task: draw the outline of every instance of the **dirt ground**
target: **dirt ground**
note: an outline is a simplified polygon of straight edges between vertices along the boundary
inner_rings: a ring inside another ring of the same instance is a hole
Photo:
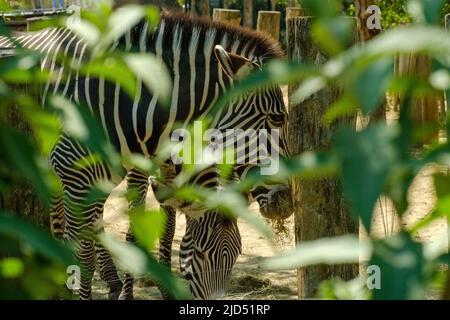
[[[240,221],[239,226],[242,238],[243,250],[234,268],[229,289],[224,299],[297,299],[296,276],[296,270],[269,272],[261,269],[261,261],[265,258],[294,247],[294,226],[293,217],[287,219],[288,235],[273,245],[250,226],[244,222]],[[432,183],[432,174],[438,171],[447,172],[448,167],[430,166],[423,170],[415,180],[409,192],[410,207],[401,222],[404,226],[408,226],[426,216],[431,210],[435,203],[435,195]],[[106,204],[104,216],[106,231],[124,240],[128,224],[127,218],[121,213],[126,206],[126,202],[121,195],[124,189],[124,182],[114,190]],[[372,234],[378,237],[391,234],[397,230],[400,222],[394,218],[393,208],[387,199],[381,198],[375,210]],[[447,231],[447,221],[442,219],[420,233],[417,237],[417,241],[428,242],[434,241]],[[176,273],[178,270],[178,256],[180,242],[184,232],[185,220],[183,214],[178,214],[175,238],[173,247],[172,268]],[[160,294],[156,287],[147,285],[146,281],[138,281],[135,287],[135,299],[161,299]],[[107,299],[107,289],[104,283],[97,276],[94,285],[94,299]],[[156,206],[157,204],[149,192],[147,199],[147,206]],[[388,113],[388,122],[395,121],[396,114]],[[259,214],[257,204],[253,203],[251,207],[255,214]],[[365,232],[361,229],[361,237],[365,237]]]

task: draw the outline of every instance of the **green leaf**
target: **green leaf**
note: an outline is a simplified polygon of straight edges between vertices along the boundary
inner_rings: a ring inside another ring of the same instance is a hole
[[[264,268],[275,270],[290,269],[320,264],[335,264],[358,263],[361,257],[369,258],[371,249],[370,243],[359,239],[357,236],[346,235],[332,238],[324,238],[317,240],[298,243],[295,249],[291,251],[272,258],[268,258],[264,264]]]
[[[318,299],[324,299],[329,300],[333,299],[342,300],[370,300],[370,293],[367,287],[366,280],[361,276],[348,281],[344,281],[339,278],[334,278],[330,280],[327,280],[321,283],[318,290],[317,295]]]
[[[334,18],[319,20],[314,23],[311,30],[311,35],[323,51],[332,56],[340,53],[352,45],[355,40],[353,37],[353,30],[356,26],[356,22],[354,18],[344,17],[338,17]]]
[[[347,93],[341,97],[331,105],[329,107],[322,118],[322,122],[325,124],[330,124],[340,117],[347,116],[355,113],[357,110],[358,103],[354,97],[353,93]]]
[[[143,19],[146,14],[146,12],[143,6],[135,5],[128,5],[118,8],[117,10],[113,11],[109,18],[108,23],[108,27],[107,32],[102,40],[104,43],[102,44],[108,44],[118,39],[125,34],[125,32],[129,30],[141,20]]]
[[[91,61],[82,65],[80,70],[82,74],[105,79],[108,82],[120,84],[121,88],[128,94],[131,99],[134,99],[136,92],[136,77],[132,71],[127,66],[123,60],[123,57],[118,53],[116,54],[111,54],[106,57],[102,57]]]
[[[69,18],[66,23],[66,27],[76,34],[79,37],[92,48],[96,46],[99,42],[101,38],[101,33],[95,25],[88,21],[84,20],[77,20],[76,22],[72,22]]]
[[[52,149],[55,145],[61,134],[61,124],[56,115],[45,110],[35,101],[28,96],[17,96],[17,102],[20,106],[20,110],[25,116],[31,125],[37,141],[40,147],[40,151],[45,155],[49,155]]]
[[[430,24],[438,24],[440,16],[441,11],[446,0],[407,0],[407,7],[410,14],[414,17],[416,21],[423,22]]]
[[[220,210],[220,212],[235,217],[243,219],[245,221],[262,235],[269,240],[271,240],[273,235],[270,229],[260,215],[256,215],[248,209],[248,200],[231,188],[226,188],[223,190],[218,191],[191,185],[183,185],[180,189],[176,190],[175,195],[177,198],[189,201],[197,201],[201,206],[206,208]]]
[[[5,278],[15,278],[19,277],[23,274],[25,267],[21,259],[10,257],[12,258],[6,258],[2,260],[0,260],[0,275]]]
[[[138,243],[145,249],[150,252],[154,249],[156,242],[163,233],[165,225],[166,216],[162,210],[146,210],[141,205],[130,212],[130,222],[132,231],[135,236]]]
[[[434,187],[435,192],[436,190],[437,201],[436,205],[433,211],[427,215],[422,219],[416,223],[414,225],[411,229],[411,232],[414,233],[439,219],[446,218],[444,217],[450,218],[450,177],[441,173],[437,173],[433,175]]]
[[[450,176],[441,174],[438,173],[433,175],[434,184],[436,192],[438,199],[450,196]]]
[[[381,268],[380,280],[381,288],[373,290],[373,298],[376,300],[394,300],[423,299],[425,282],[424,271],[424,260],[422,244],[413,241],[408,233],[402,233],[393,237],[384,240],[374,241],[374,247],[373,256],[370,263]]]
[[[352,129],[343,129],[338,132],[336,140],[336,150],[342,161],[342,182],[345,196],[355,213],[361,218],[366,230],[370,230],[373,210],[375,203],[381,194],[391,169],[396,163],[398,156],[395,144],[394,143],[399,133],[397,127],[380,124],[375,126],[369,127],[360,132],[356,132]]]
[[[367,115],[373,112],[380,104],[385,96],[388,84],[394,73],[394,59],[388,57],[376,61],[368,66],[365,70],[359,73],[355,81],[356,95],[362,108],[363,113]]]
[[[335,0],[320,1],[314,0],[302,0],[301,3],[302,6],[306,11],[309,16],[313,16],[323,18],[328,18],[334,16],[339,12],[341,12],[341,8],[342,6],[340,2]]]
[[[136,53],[138,54],[128,54],[124,56],[124,60],[130,69],[134,72],[138,79],[142,79],[142,80],[149,90],[161,100],[161,102],[167,105],[171,101],[172,85],[172,81],[165,63],[160,59],[154,55],[150,54]]]
[[[63,245],[58,241],[52,238],[50,234],[42,230],[38,227],[12,215],[3,213],[0,212],[0,233],[20,240],[24,242],[29,246],[38,252],[55,262],[59,262],[66,265],[74,264],[73,254]]]
[[[45,205],[48,205],[51,197],[51,193],[44,176],[44,172],[40,167],[38,163],[38,154],[35,145],[24,135],[8,127],[0,122],[0,150],[3,150],[0,154],[0,160],[7,164],[9,170],[8,174],[18,175],[22,178],[29,179],[33,185],[39,197]]]

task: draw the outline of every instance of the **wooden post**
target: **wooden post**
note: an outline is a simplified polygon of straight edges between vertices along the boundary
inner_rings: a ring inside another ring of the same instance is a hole
[[[210,11],[209,0],[200,0],[200,7],[201,15],[206,17],[210,17]]]
[[[295,2],[297,1],[293,0],[288,0],[287,3],[287,7],[294,7],[295,6]]]
[[[236,26],[239,26],[241,22],[241,14],[239,10],[223,9],[221,9],[215,8],[213,12],[213,20],[218,21],[226,22]]]
[[[280,21],[281,13],[278,11],[258,11],[257,30],[264,33],[269,35],[276,40],[279,41],[280,29]]]
[[[244,4],[244,21],[243,25],[248,28],[253,28],[253,0],[246,0]]]
[[[341,184],[336,178],[308,180],[297,178],[292,181],[292,187],[295,212],[295,231],[296,243],[347,234],[358,235],[359,225],[357,219],[352,217],[344,201]],[[337,87],[328,87],[298,105],[289,104],[289,145],[294,154],[310,151],[325,150],[330,147],[336,128],[344,124],[355,127],[356,121],[356,115],[349,116],[340,118],[330,125],[323,125],[322,117],[330,105],[337,100],[341,92]],[[291,60],[322,64],[328,59],[311,40],[310,33],[313,18],[307,17],[288,18],[288,30],[287,47],[288,55]],[[354,264],[344,265],[320,265],[297,269],[298,294],[301,299],[314,297],[320,283],[335,276],[348,281],[358,275],[358,265]],[[296,89],[296,85],[289,85],[290,94]],[[356,42],[357,37],[355,20],[354,38]]]
[[[426,133],[416,146],[417,147],[421,147],[425,144],[436,142],[438,141],[439,133],[439,108],[440,104],[443,104],[441,95],[434,96],[428,96],[420,98],[414,98],[410,110],[412,119],[416,128],[424,129]],[[399,57],[398,76],[403,77],[407,76],[419,79],[425,79],[429,76],[431,69],[431,58],[422,54],[401,54]],[[401,105],[403,99],[399,96],[399,104]]]
[[[286,21],[285,19],[286,27],[285,25],[286,31],[286,44],[288,41],[288,35],[294,31],[290,30],[290,25],[288,22],[288,20],[292,18],[304,16],[305,14],[305,12],[303,8],[301,7],[287,7],[286,10]]]
[[[275,11],[276,9],[276,1],[274,0],[270,0],[270,9],[271,11]]]
[[[196,4],[197,0],[191,0],[191,4],[190,13],[191,16],[196,16],[197,12],[196,14]]]
[[[286,10],[286,21],[291,18],[302,16],[306,15],[305,14],[305,12],[303,8],[301,7],[287,7]]]

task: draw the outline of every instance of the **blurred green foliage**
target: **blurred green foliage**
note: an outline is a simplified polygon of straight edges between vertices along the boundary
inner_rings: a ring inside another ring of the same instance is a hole
[[[450,96],[450,41],[447,31],[437,24],[442,13],[434,11],[440,0],[426,1],[419,10],[425,18],[400,29],[391,28],[367,43],[348,48],[348,30],[337,17],[344,10],[352,10],[349,2],[331,1],[303,0],[302,4],[316,19],[313,27],[315,40],[331,58],[324,66],[284,61],[276,61],[242,81],[219,100],[212,113],[227,105],[229,101],[251,90],[294,81],[301,83],[291,99],[299,103],[327,86],[339,84],[343,91],[341,99],[328,109],[323,121],[330,123],[347,113],[359,111],[369,117],[386,91],[396,92],[404,97],[399,121],[390,125],[376,123],[357,131],[353,128],[339,128],[331,150],[312,151],[283,160],[278,174],[269,178],[273,181],[296,177],[315,179],[322,177],[337,177],[342,182],[345,198],[355,217],[361,220],[364,227],[370,229],[376,200],[383,194],[391,199],[399,217],[406,212],[408,205],[408,188],[421,169],[432,163],[450,166],[450,142],[435,144],[413,155],[410,150],[422,136],[414,126],[410,111],[412,98],[445,92]],[[98,122],[83,106],[78,106],[58,95],[50,96],[44,109],[26,92],[14,91],[10,83],[34,82],[40,84],[48,77],[38,66],[39,58],[18,47],[14,56],[0,59],[0,98],[5,105],[16,104],[31,125],[36,135],[29,136],[12,128],[5,120],[7,108],[0,108],[0,193],[4,193],[20,180],[30,180],[44,202],[49,202],[50,196],[58,186],[48,166],[47,157],[62,128],[91,149],[97,158],[107,162],[113,170],[121,171],[121,163],[126,162],[144,168],[149,174],[157,174],[157,158],[150,161],[137,155],[124,159],[110,146]],[[430,286],[442,288],[446,277],[438,276],[443,264],[448,264],[450,257],[445,246],[449,239],[432,246],[414,240],[415,234],[440,218],[449,216],[450,206],[447,176],[434,176],[437,201],[436,209],[425,219],[409,229],[403,226],[400,233],[386,239],[370,239],[359,243],[359,254],[357,235],[336,239],[320,239],[316,242],[302,244],[298,250],[270,260],[268,266],[275,269],[324,263],[357,263],[362,256],[367,263],[379,266],[381,273],[381,288],[369,293],[364,287],[365,277],[346,283],[334,279],[323,284],[319,292],[321,298],[338,298],[411,299],[424,298]],[[0,212],[0,298],[51,298],[58,292],[67,278],[66,267],[73,263],[71,247],[53,240],[48,233],[10,213]],[[118,50],[108,50],[109,45],[139,19],[145,18],[155,27],[160,15],[150,7],[132,6],[116,11],[102,3],[96,11],[82,12],[80,24],[72,25],[63,19],[56,23],[70,28],[87,42],[93,57],[79,69],[121,83],[128,93],[134,98],[136,79],[141,78],[150,91],[160,90],[159,94],[169,93],[171,85],[165,69],[150,55],[137,55]],[[120,267],[137,275],[150,275],[177,299],[189,297],[186,288],[147,252],[152,249],[164,222],[161,214],[137,208],[131,214],[132,227],[137,237],[137,246],[122,243],[104,233],[98,237],[111,253]],[[240,216],[250,222],[263,233],[268,231],[262,222],[251,215],[241,193],[268,179],[255,172],[239,184],[233,184],[219,194],[183,184],[200,168],[185,166],[183,175],[178,178],[178,188],[169,192],[180,198],[201,201],[210,208],[220,208],[228,214]],[[391,61],[398,53],[427,53],[434,61],[431,76],[421,81],[413,78],[394,78]],[[385,26],[393,26],[406,21],[400,1],[382,1],[390,4]],[[100,186],[90,194],[87,201],[109,192],[108,186]],[[152,70],[162,75],[157,83],[141,70]],[[450,120],[448,116],[445,123],[446,135],[450,134]],[[3,25],[0,30],[7,36],[7,29]],[[262,1],[255,1],[255,5],[267,5]],[[241,1],[234,1],[235,6],[243,5]],[[156,225],[147,235],[146,230]]]

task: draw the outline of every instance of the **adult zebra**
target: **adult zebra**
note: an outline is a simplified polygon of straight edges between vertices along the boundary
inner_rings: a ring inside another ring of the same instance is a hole
[[[24,47],[43,53],[42,67],[57,75],[56,81],[47,84],[44,89],[44,102],[48,93],[60,93],[78,103],[85,103],[100,120],[112,144],[124,155],[138,153],[150,158],[156,154],[164,141],[169,137],[178,122],[185,126],[208,112],[218,97],[243,76],[253,69],[258,68],[266,61],[281,56],[281,51],[276,43],[257,33],[216,23],[179,15],[163,14],[161,23],[155,32],[149,32],[147,23],[139,23],[114,44],[127,50],[137,50],[154,53],[168,66],[174,83],[170,109],[159,106],[157,94],[150,93],[138,82],[139,94],[132,100],[118,84],[109,82],[102,78],[83,76],[76,71],[67,73],[67,80],[62,78],[64,66],[59,64],[56,58],[61,53],[76,62],[89,59],[87,45],[67,29],[50,29],[17,37]],[[102,179],[113,179],[105,164],[92,164],[89,150],[64,134],[51,153],[51,162],[63,184],[65,197],[56,199],[53,214],[56,222],[64,222],[64,237],[77,243],[77,255],[83,266],[80,295],[83,300],[91,297],[91,283],[97,256],[100,260],[102,278],[108,282],[114,295],[121,283],[109,254],[89,236],[99,229],[97,225],[101,217],[105,198],[83,207],[81,219],[71,208],[82,204],[92,186]],[[186,241],[189,265],[185,270],[195,297],[208,298],[225,287],[227,278],[240,250],[240,238],[235,219],[226,218],[219,212],[212,210],[204,213],[203,217],[193,219],[187,234],[190,239]],[[266,90],[250,93],[232,103],[217,116],[213,126],[220,129],[238,128],[247,129],[280,129],[280,145],[273,146],[283,154],[287,154],[284,136],[286,110],[283,103],[281,91],[277,86]],[[287,216],[292,212],[286,185],[275,185],[256,188],[254,192],[264,214]],[[128,186],[137,190],[142,199],[148,187],[148,176],[136,170],[130,170],[127,175]],[[132,298],[132,278],[127,276],[122,293],[123,298]],[[202,277],[209,269],[215,272],[215,279]],[[0,41],[0,46],[10,46],[10,40]],[[189,212],[189,208],[180,205],[179,209]],[[84,166],[75,166],[81,160],[86,162]]]

